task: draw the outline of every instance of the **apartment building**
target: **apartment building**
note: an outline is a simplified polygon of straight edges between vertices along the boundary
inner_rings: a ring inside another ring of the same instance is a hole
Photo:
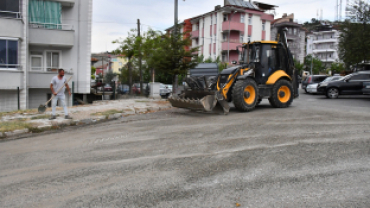
[[[307,51],[307,55],[311,54],[322,61],[326,67],[330,67],[331,63],[335,62],[339,62],[338,51],[338,45],[340,32],[332,27],[332,25],[328,25],[324,23],[314,31],[307,35],[307,45],[306,49]]]
[[[274,17],[271,11],[273,11],[276,6],[258,2],[254,2],[239,0],[224,0],[224,6],[217,5],[214,10],[186,20],[181,24],[182,30],[191,32],[192,43],[192,47],[199,47],[198,56],[203,55],[205,59],[211,57],[214,61],[218,56],[225,62],[239,61],[239,55],[237,51],[237,47],[249,41],[262,40],[270,40],[270,27]],[[170,27],[167,31],[172,29]]]
[[[294,59],[298,60],[301,64],[302,63],[304,62],[305,52],[306,52],[305,48],[306,44],[305,45],[306,30],[302,28],[302,25],[297,23],[294,19],[294,14],[286,15],[288,14],[284,13],[281,18],[276,19],[272,22],[271,27],[271,40],[276,40],[276,35],[280,28],[286,28],[288,29],[287,34],[287,40],[289,47]]]
[[[37,108],[41,103],[45,103],[51,95],[50,88],[50,81],[53,76],[57,75],[57,69],[64,68],[66,78],[71,76],[74,83],[74,92],[80,94],[90,94],[90,88],[91,23],[92,17],[92,0],[1,0],[0,7],[0,111],[9,111],[18,109],[18,87],[19,89],[19,101],[21,109],[32,108]],[[67,95],[67,101],[68,105],[72,105],[72,99]]]

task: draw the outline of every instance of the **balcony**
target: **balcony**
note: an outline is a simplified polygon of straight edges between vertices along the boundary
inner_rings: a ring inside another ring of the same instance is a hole
[[[0,70],[0,89],[17,89],[17,87],[23,88],[23,74],[24,72],[20,70]]]
[[[66,6],[73,7],[75,3],[75,0],[50,0],[53,1],[60,2],[62,6]]]
[[[245,30],[245,25],[244,23],[229,21],[231,22],[227,21],[226,21],[222,23],[222,30],[224,31],[228,31],[230,27],[230,30],[239,31],[241,31],[243,34]],[[229,28],[229,24],[230,22],[230,26]]]
[[[313,53],[321,53],[332,52],[330,53],[335,52],[336,52],[335,48],[334,50],[333,47],[329,47],[331,48],[321,49],[313,49]]]
[[[199,38],[199,30],[195,30],[197,31],[192,31],[191,34],[191,38]]]
[[[21,12],[4,11],[0,11],[0,17],[5,18],[20,19],[22,18],[21,13]]]
[[[1,36],[4,37],[14,37],[21,38],[23,35],[23,24],[21,19],[7,18],[0,18],[0,26]]]
[[[326,39],[323,39],[315,40],[314,39],[313,44],[326,43],[331,43],[329,42],[333,43],[337,42],[337,39],[335,38],[330,38]]]
[[[74,34],[75,32],[72,25],[62,25],[42,24],[30,24],[29,41],[30,45],[48,46],[72,48],[74,44]]]
[[[229,40],[223,40],[222,43],[222,49],[223,51],[232,50],[236,50],[237,46],[241,46],[242,44],[242,42],[240,40],[236,39],[230,39],[230,42],[227,41]]]
[[[322,62],[326,63],[331,62],[335,62],[335,59],[331,57],[329,58],[319,58]]]
[[[55,72],[51,72],[39,71],[41,72],[34,71],[30,71],[29,74],[29,88],[49,88],[51,79],[58,74],[55,70]],[[65,77],[68,79],[72,74],[67,72],[65,72]]]

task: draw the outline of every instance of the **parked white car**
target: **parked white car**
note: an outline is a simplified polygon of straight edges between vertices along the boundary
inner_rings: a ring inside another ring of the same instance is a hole
[[[172,89],[169,89],[167,85],[166,87],[166,85],[161,83],[160,86],[160,96],[163,98],[168,98],[172,92]]]

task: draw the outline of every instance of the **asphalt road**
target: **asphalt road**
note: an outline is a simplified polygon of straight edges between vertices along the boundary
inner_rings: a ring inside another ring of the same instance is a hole
[[[59,132],[15,140],[0,142],[0,207],[173,207],[352,207],[370,207],[370,96],[346,97],[331,101],[322,96],[301,94],[300,98],[295,100],[290,108],[278,109],[270,107],[266,99],[253,112],[241,113],[232,108],[228,116],[192,112],[185,110],[171,110],[151,114],[128,117],[118,120],[85,127],[69,127]]]

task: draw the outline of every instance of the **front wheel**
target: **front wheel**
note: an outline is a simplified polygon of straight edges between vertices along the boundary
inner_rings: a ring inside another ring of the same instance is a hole
[[[272,91],[272,95],[269,99],[270,104],[274,107],[279,108],[285,108],[291,105],[291,104],[293,100],[293,89],[292,85],[289,81],[285,80],[278,80],[274,85]]]
[[[337,88],[329,88],[326,93],[327,98],[335,99],[338,98],[339,94],[339,92]]]
[[[258,99],[258,88],[256,83],[253,79],[249,78],[244,79],[246,80],[238,80],[233,88],[232,94],[232,98],[235,108],[240,111],[246,112],[250,111],[254,109],[257,103]]]

